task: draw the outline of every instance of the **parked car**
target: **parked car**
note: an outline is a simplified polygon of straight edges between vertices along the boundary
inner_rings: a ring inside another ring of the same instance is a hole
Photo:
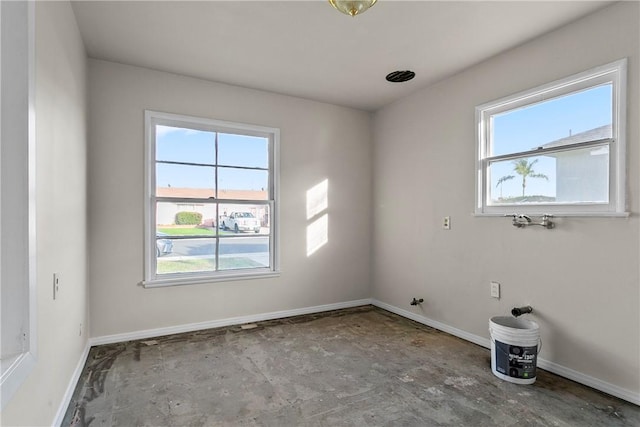
[[[168,234],[160,232],[156,232],[156,238],[157,253],[156,251],[158,257],[172,253],[173,247],[173,243],[171,239],[163,238],[166,236],[168,236]]]
[[[260,220],[255,217],[252,212],[232,212],[230,215],[221,217],[220,221],[220,225],[223,230],[232,230],[236,233],[243,231],[254,231],[255,233],[259,233],[261,227]]]

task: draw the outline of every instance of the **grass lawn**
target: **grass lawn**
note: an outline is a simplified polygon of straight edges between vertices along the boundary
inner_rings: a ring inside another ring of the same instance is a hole
[[[157,268],[157,273],[162,274],[188,272],[211,271],[215,271],[215,259],[211,258],[198,258],[183,260],[172,260],[168,258],[166,259],[158,259]],[[247,258],[237,257],[226,257],[219,260],[219,266],[220,270],[232,269],[255,268],[264,267],[263,265]]]

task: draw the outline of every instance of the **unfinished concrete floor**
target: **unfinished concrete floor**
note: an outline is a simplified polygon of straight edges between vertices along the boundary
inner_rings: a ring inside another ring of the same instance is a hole
[[[534,385],[517,385],[497,379],[490,370],[490,352],[486,349],[374,307],[357,308],[258,323],[255,329],[230,327],[102,346],[92,348],[64,420],[66,426],[305,426],[640,426],[640,408],[539,369]]]

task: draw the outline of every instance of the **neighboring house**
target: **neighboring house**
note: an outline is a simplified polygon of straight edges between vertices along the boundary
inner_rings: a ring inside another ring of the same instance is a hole
[[[598,147],[588,147],[581,149],[555,153],[546,155],[556,159],[556,202],[577,202],[581,201],[598,202],[604,202],[608,201],[609,153],[608,145]],[[611,138],[612,132],[611,124],[609,124],[553,141],[544,145],[544,148],[574,144],[589,141],[596,141]]]
[[[213,227],[217,224],[216,217],[216,203],[201,203],[198,199],[214,199],[215,190],[211,189],[181,188],[173,187],[158,187],[157,196],[162,197],[191,198],[197,199],[191,202],[184,201],[178,202],[169,202],[159,203],[156,212],[158,225],[174,225],[176,214],[180,212],[197,212],[202,214],[202,225]],[[219,216],[224,216],[236,211],[248,211],[261,220],[261,224],[265,227],[269,226],[269,218],[267,206],[226,203],[221,202]],[[218,200],[267,200],[267,191],[253,190],[218,190]]]

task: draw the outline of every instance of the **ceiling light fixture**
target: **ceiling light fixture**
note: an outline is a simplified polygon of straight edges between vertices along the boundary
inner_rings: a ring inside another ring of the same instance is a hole
[[[353,17],[364,12],[374,5],[377,0],[362,0],[358,1],[338,0],[328,0],[331,5],[336,9],[345,14]]]

